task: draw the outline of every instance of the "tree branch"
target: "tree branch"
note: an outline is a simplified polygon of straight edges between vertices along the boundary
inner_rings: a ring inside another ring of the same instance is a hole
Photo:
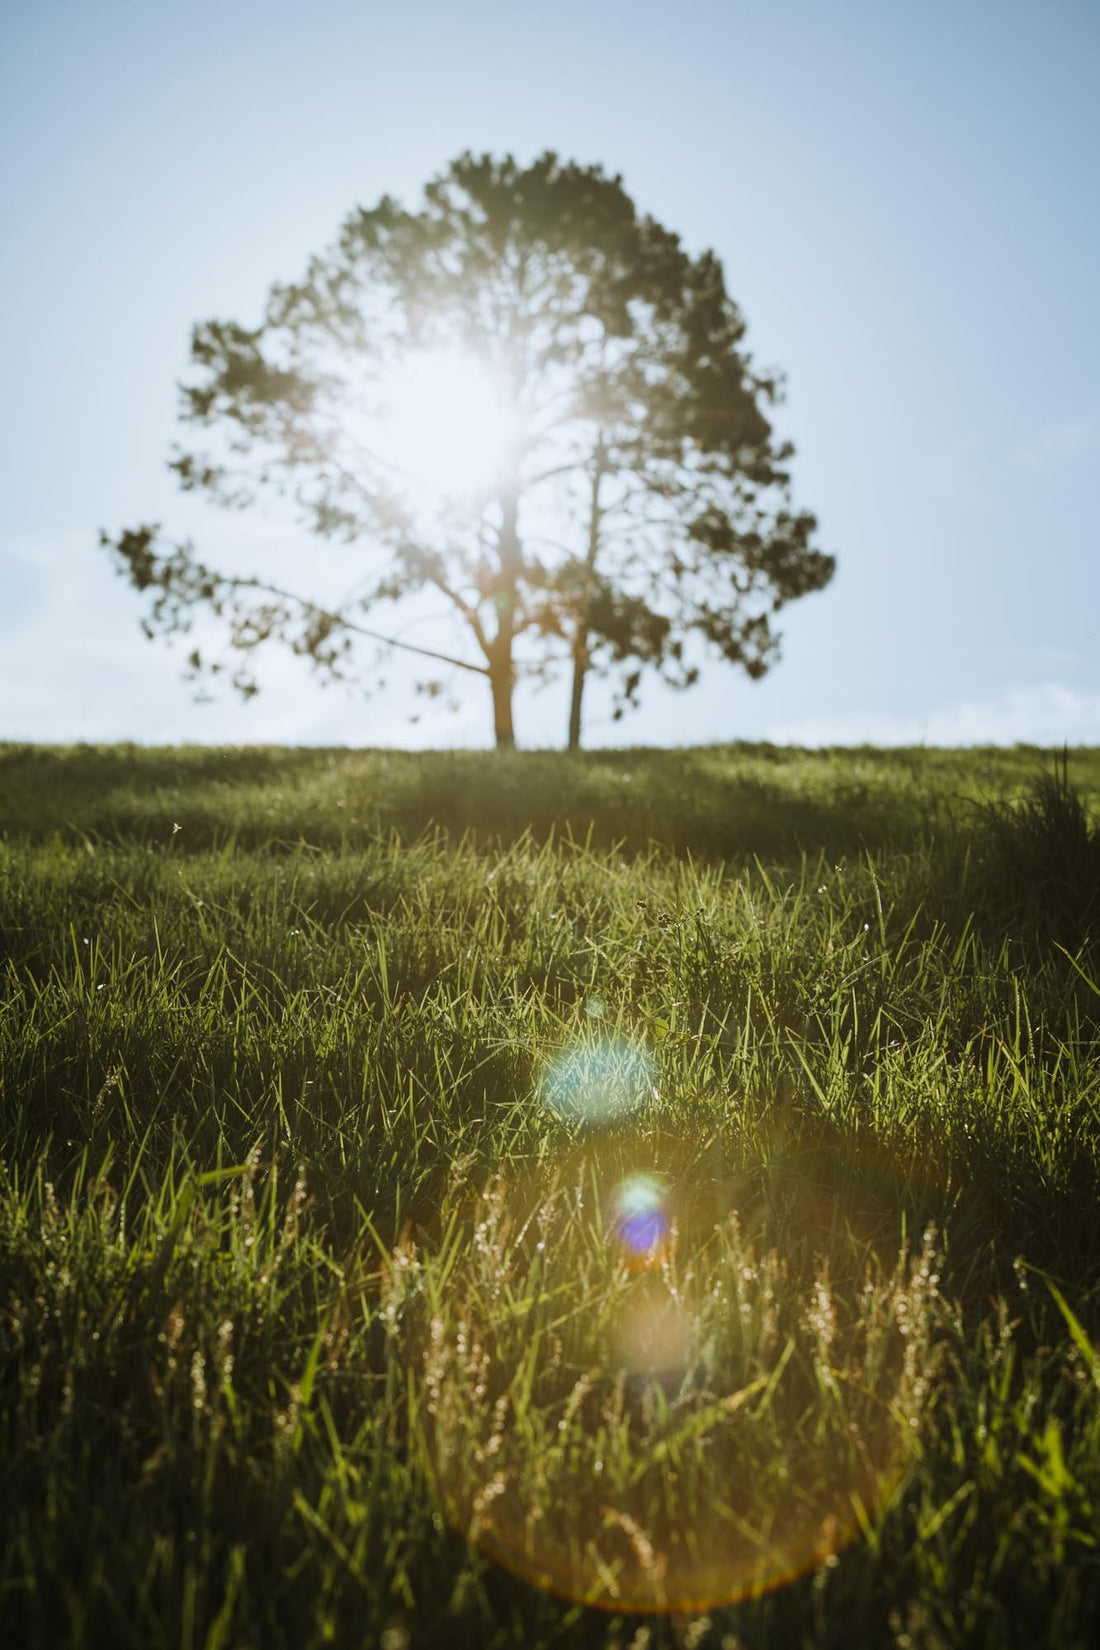
[[[436,650],[405,642],[370,629],[337,612],[325,609],[318,604],[269,582],[253,576],[248,578],[226,577],[222,581],[232,589],[254,589],[298,605],[321,618],[345,629],[381,644],[435,660],[472,673],[489,676],[489,668]]]

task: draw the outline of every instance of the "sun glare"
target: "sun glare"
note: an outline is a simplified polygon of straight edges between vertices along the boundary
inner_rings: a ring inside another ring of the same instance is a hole
[[[434,501],[447,496],[476,494],[493,483],[517,436],[517,426],[501,387],[479,361],[456,352],[427,352],[409,357],[385,387],[385,409],[379,417],[377,447],[381,457],[408,485],[425,491]]]

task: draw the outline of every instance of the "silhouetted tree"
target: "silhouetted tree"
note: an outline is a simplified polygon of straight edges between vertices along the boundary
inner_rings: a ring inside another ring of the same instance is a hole
[[[676,236],[636,211],[619,178],[545,154],[531,165],[465,154],[425,188],[421,209],[410,213],[389,197],[348,217],[333,248],[313,260],[299,284],[273,286],[258,327],[209,320],[192,332],[193,380],[183,387],[183,419],[225,437],[216,453],[178,451],[171,462],[181,485],[240,509],[273,494],[292,501],[303,524],[320,537],[364,545],[364,580],[344,603],[326,604],[268,577],[223,574],[199,561],[190,543],[164,546],[152,525],[100,536],[134,586],[150,593],[147,634],[182,634],[203,607],[220,617],[241,660],[231,679],[244,695],[257,690],[246,656],[277,639],[332,678],[364,677],[356,648],[365,637],[487,678],[498,745],[514,743],[512,704],[517,677],[545,677],[572,661],[569,745],[579,744],[583,688],[589,670],[614,677],[616,714],[635,701],[645,669],[680,687],[697,679],[693,636],[756,678],[777,655],[772,616],[785,602],[824,586],[835,562],[811,545],[815,518],[790,508],[789,445],[777,442],[765,413],[781,394],[775,377],[757,375],[741,346],[745,327],[713,252],[690,258]],[[475,482],[432,500],[384,461],[371,434],[384,426],[387,388],[417,360],[454,350],[489,374],[507,409],[507,435]],[[362,622],[379,604],[431,589],[450,607],[466,640],[453,654],[398,641]],[[194,650],[193,673],[231,668]]]

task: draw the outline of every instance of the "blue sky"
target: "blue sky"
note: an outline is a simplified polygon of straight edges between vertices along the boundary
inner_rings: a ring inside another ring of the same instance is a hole
[[[252,321],[273,278],[294,278],[352,207],[390,191],[413,205],[424,181],[466,147],[531,157],[545,148],[619,172],[640,208],[722,259],[757,362],[784,369],[797,502],[815,511],[840,568],[830,589],[788,610],[783,661],[759,684],[715,664],[688,697],[649,688],[639,714],[612,725],[594,693],[585,742],[662,744],[746,738],[801,742],[1100,743],[1100,581],[1094,485],[1100,466],[1100,220],[1095,197],[1100,135],[1100,8],[1088,1],[760,5],[561,0],[547,8],[487,3],[247,3],[11,0],[0,10],[0,362],[0,738],[440,745],[488,743],[490,712],[475,681],[459,712],[414,722],[403,676],[367,703],[317,688],[290,662],[274,665],[257,701],[194,705],[171,653],[139,636],[140,607],[96,548],[96,531],[157,519],[213,556],[246,557],[261,528],[178,495],[165,468],[192,321],[212,315]],[[521,743],[562,743],[565,694],[549,691],[518,704]],[[308,578],[321,550],[288,533],[279,548]]]

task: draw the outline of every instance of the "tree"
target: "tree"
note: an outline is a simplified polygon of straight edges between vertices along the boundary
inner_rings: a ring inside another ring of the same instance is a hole
[[[778,442],[765,413],[782,395],[776,377],[757,374],[742,346],[745,327],[713,252],[690,258],[675,235],[636,211],[619,178],[545,154],[531,165],[465,154],[427,185],[417,212],[387,198],[348,217],[334,246],[311,262],[300,283],[273,286],[258,327],[209,320],[192,331],[192,380],[182,387],[182,420],[221,438],[215,451],[176,451],[170,463],[181,486],[238,509],[281,498],[315,536],[364,547],[363,580],[345,600],[330,603],[290,589],[275,576],[220,573],[199,560],[191,543],[164,545],[154,525],[100,536],[133,586],[150,594],[147,634],[184,634],[204,608],[223,622],[230,653],[211,659],[196,647],[188,661],[193,674],[227,672],[245,696],[258,690],[248,657],[266,642],[282,641],[328,678],[366,680],[392,646],[488,680],[497,745],[512,745],[514,684],[572,666],[569,745],[579,745],[584,684],[590,671],[613,678],[616,714],[635,702],[646,670],[679,687],[691,685],[707,648],[759,677],[778,653],[772,616],[787,602],[827,584],[835,561],[812,546],[815,518],[790,506],[789,445]],[[452,651],[418,646],[363,622],[380,605],[432,590],[455,619],[460,640]],[[413,387],[413,438],[393,446],[404,394]],[[440,478],[440,462],[456,444],[466,462]]]

